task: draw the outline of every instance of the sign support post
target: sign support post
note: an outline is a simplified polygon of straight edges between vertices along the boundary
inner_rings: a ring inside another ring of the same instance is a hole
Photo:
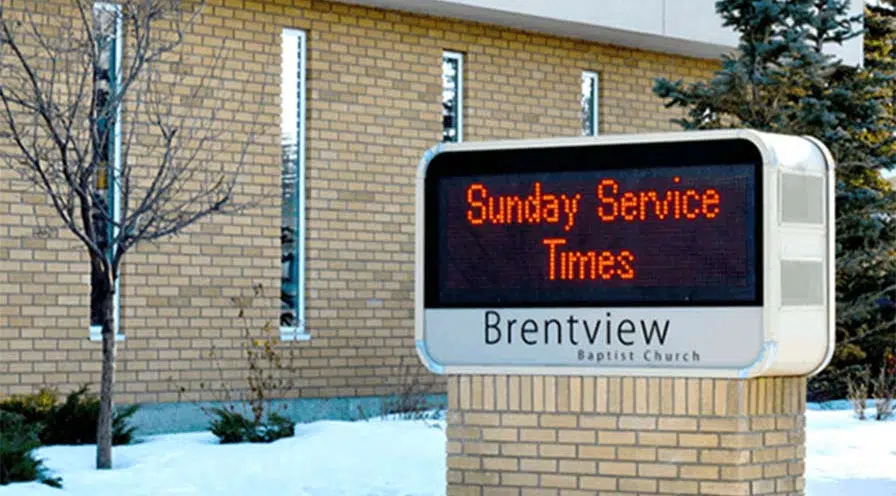
[[[781,495],[804,494],[805,378],[706,379],[623,377],[558,377],[554,376],[453,375],[449,377],[449,404],[447,437],[448,495],[642,495],[646,494]]]
[[[826,366],[833,352],[833,161],[825,146],[814,139],[734,130],[442,145],[426,153],[418,174],[416,330],[418,356],[431,371],[448,376],[448,494],[578,495],[591,494],[804,494],[806,380]]]

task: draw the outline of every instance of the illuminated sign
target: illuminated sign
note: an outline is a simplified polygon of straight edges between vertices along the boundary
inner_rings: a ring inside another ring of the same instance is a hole
[[[428,267],[433,284],[426,299],[433,307],[471,304],[536,307],[592,304],[691,305],[710,303],[756,304],[761,302],[756,279],[760,234],[757,217],[759,162],[734,165],[710,165],[624,169],[624,163],[594,171],[559,170],[546,173],[486,174],[442,178],[434,182],[432,203],[441,207],[428,244],[436,249],[438,263]],[[438,168],[438,172],[452,173],[451,168]]]
[[[765,373],[807,373],[827,361],[831,346],[829,326],[832,258],[830,254],[830,161],[826,149],[813,140],[737,131],[719,131],[530,142],[449,144],[428,153],[418,176],[417,325],[418,350],[425,363],[436,372],[607,374],[642,373],[664,375],[732,376]],[[812,314],[819,323],[818,357],[807,357],[803,366],[776,364],[770,355],[789,357],[780,323]],[[793,248],[811,251],[788,261],[782,241],[792,238]],[[791,217],[816,212],[815,224]],[[806,304],[781,307],[791,297]],[[784,272],[801,278],[782,283]],[[780,193],[783,186],[791,187],[789,200]],[[802,283],[818,284],[818,289],[805,291]]]

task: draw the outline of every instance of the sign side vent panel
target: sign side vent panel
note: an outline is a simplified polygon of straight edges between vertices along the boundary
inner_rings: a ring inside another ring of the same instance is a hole
[[[824,221],[824,178],[815,176],[791,174],[783,173],[781,177],[781,219],[783,223],[792,223],[822,225]]]
[[[781,286],[782,306],[820,306],[825,304],[825,298],[822,261],[798,261],[784,260],[781,264],[782,273]]]

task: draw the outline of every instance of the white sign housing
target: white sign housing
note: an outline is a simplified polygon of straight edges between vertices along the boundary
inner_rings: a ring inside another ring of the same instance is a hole
[[[416,345],[421,360],[435,374],[633,375],[743,378],[774,375],[812,375],[826,366],[833,354],[834,251],[834,162],[827,148],[816,139],[739,130],[722,130],[501,142],[441,144],[428,151],[419,166],[417,181],[416,303]]]

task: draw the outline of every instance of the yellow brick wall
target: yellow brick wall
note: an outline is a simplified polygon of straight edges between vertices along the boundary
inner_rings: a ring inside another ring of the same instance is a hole
[[[778,378],[747,380],[501,376],[451,376],[448,382],[447,473],[448,495],[536,495],[573,496],[590,494],[639,495],[650,494],[675,495],[703,494],[726,495],[770,494],[787,495],[804,493],[805,378]]]
[[[220,73],[225,88],[197,101],[181,100],[180,111],[201,113],[216,105],[258,101],[254,116],[234,110],[217,120],[230,134],[216,142],[224,161],[238,152],[228,140],[241,138],[257,115],[260,135],[247,160],[240,198],[264,202],[244,215],[204,220],[179,237],[138,248],[125,259],[122,280],[123,331],[128,340],[119,343],[118,402],[156,402],[214,398],[222,380],[240,386],[246,365],[239,348],[241,328],[231,298],[249,294],[252,284],[263,284],[266,296],[253,299],[252,329],[279,316],[279,60],[281,28],[308,30],[307,115],[307,324],[312,340],[281,344],[284,353],[296,355],[298,396],[315,397],[388,394],[395,391],[399,365],[411,364],[412,375],[435,381],[435,392],[444,391],[444,383],[420,367],[413,348],[413,265],[414,173],[422,152],[439,141],[441,130],[441,56],[444,49],[464,52],[464,136],[467,141],[578,135],[581,70],[597,71],[600,76],[600,132],[606,134],[676,129],[668,120],[677,115],[651,93],[654,76],[706,78],[717,63],[548,36],[477,24],[321,1],[293,0],[211,0],[186,38],[188,60],[196,74],[211,64],[215,47],[223,43],[231,50]],[[0,394],[28,392],[46,384],[68,389],[82,382],[97,383],[100,357],[99,344],[88,340],[88,269],[82,248],[59,224],[43,196],[27,192],[6,168],[0,170]],[[66,20],[63,0],[37,4],[47,19]]]

